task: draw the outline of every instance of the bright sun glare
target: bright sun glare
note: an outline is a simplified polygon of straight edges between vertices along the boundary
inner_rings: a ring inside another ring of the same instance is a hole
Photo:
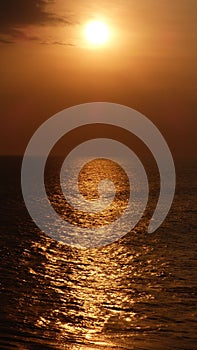
[[[85,30],[86,39],[92,44],[95,45],[101,45],[107,42],[109,38],[109,32],[108,28],[105,23],[104,23],[100,21],[92,21],[87,24]]]

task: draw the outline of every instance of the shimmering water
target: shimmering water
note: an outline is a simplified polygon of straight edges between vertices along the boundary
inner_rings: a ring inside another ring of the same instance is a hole
[[[177,189],[172,209],[163,225],[153,234],[146,234],[146,221],[158,187],[158,179],[153,173],[149,181],[152,193],[151,202],[144,218],[134,230],[116,242],[104,247],[84,250],[69,247],[46,236],[35,226],[28,214],[22,199],[20,187],[20,174],[21,158],[1,158],[1,214],[1,311],[0,316],[1,332],[0,349],[70,349],[74,350],[97,349],[178,349],[183,350],[196,349],[197,337],[197,318],[196,303],[197,299],[196,242],[196,166],[194,161],[177,161]],[[59,189],[54,165],[48,175],[48,191],[52,201],[56,194],[54,206],[59,207]]]

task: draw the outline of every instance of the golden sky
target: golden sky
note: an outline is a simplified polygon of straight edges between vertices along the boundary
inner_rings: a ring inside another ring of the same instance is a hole
[[[40,124],[55,113],[69,106],[87,102],[106,101],[124,104],[138,110],[154,122],[166,139],[174,154],[194,154],[194,143],[196,139],[197,115],[196,97],[197,79],[197,0],[191,0],[137,0],[108,1],[68,0],[47,1],[41,0],[0,0],[0,52],[1,87],[0,91],[2,130],[0,154],[23,154],[28,141]],[[84,37],[84,25],[91,20],[101,20],[108,25],[110,32],[109,41],[104,46],[94,47]]]

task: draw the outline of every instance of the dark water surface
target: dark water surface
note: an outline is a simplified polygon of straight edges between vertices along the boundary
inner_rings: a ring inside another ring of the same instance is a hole
[[[142,222],[136,229],[117,242],[105,247],[83,250],[67,246],[57,242],[41,233],[29,216],[23,202],[20,187],[20,174],[21,158],[1,157],[1,164],[1,242],[1,303],[0,322],[1,332],[0,349],[70,349],[74,350],[97,349],[139,349],[165,349],[182,350],[197,349],[197,285],[196,254],[197,250],[196,227],[196,188],[197,168],[194,161],[177,161],[177,187],[175,199],[172,209],[167,219],[155,233],[147,234]],[[154,179],[152,179],[152,188],[154,188]]]

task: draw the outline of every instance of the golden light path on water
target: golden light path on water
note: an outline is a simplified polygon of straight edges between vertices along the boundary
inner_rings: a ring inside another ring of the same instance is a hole
[[[144,292],[143,282],[138,284],[137,291],[133,284],[136,279],[142,279],[146,269],[145,265],[141,267],[135,263],[151,252],[151,247],[144,247],[142,251],[133,254],[123,247],[114,244],[114,247],[108,248],[104,248],[100,250],[82,251],[73,250],[68,261],[65,257],[65,251],[47,249],[44,254],[48,262],[44,263],[45,279],[49,280],[51,288],[55,291],[56,298],[53,302],[53,310],[39,317],[36,322],[37,327],[54,328],[58,330],[58,338],[63,344],[66,339],[74,337],[76,342],[84,342],[83,346],[74,345],[69,348],[74,349],[89,349],[90,344],[92,349],[105,346],[119,346],[119,342],[116,338],[116,333],[122,330],[123,333],[133,329],[137,332],[141,329],[149,331],[149,327],[146,321],[147,315],[139,314],[135,311],[135,303],[145,303],[154,298],[148,291]],[[151,275],[156,275],[156,271],[152,271]],[[41,245],[39,248],[44,249]]]
[[[133,284],[135,280],[143,279],[143,275],[146,267],[135,262],[142,259],[151,252],[152,248],[148,246],[144,246],[137,251],[133,251],[118,242],[108,246],[97,249],[77,249],[56,243],[53,249],[50,248],[50,241],[48,237],[48,244],[36,246],[43,252],[44,259],[43,264],[44,276],[55,296],[52,301],[51,310],[39,316],[36,322],[36,327],[54,329],[58,334],[59,341],[66,344],[68,339],[72,339],[77,343],[81,341],[82,345],[70,345],[69,349],[91,349],[99,349],[106,346],[110,349],[113,345],[119,346],[119,341],[115,335],[120,329],[125,332],[132,328],[137,330],[143,328],[144,331],[150,327],[146,324],[146,315],[139,315],[134,308],[135,303],[146,302],[154,297],[148,292],[144,292],[144,285],[138,281],[137,291]],[[107,225],[110,216],[116,215],[118,199],[118,211],[124,210],[128,200],[130,189],[122,169],[108,160],[99,160],[95,162],[87,163],[87,167],[80,174],[79,188],[84,197],[96,199],[98,195],[98,184],[101,179],[106,176],[112,180],[115,185],[117,200],[114,200],[105,215],[97,215],[97,224],[106,220]],[[66,206],[57,180],[54,176],[54,166],[52,176],[49,180],[48,193],[51,202],[59,213],[67,219],[69,214],[74,222],[79,214],[78,210],[73,216]],[[90,221],[89,216],[80,215],[80,219],[88,226]],[[70,177],[71,184],[74,178]],[[54,181],[56,184],[54,192]]]
[[[6,196],[8,214],[13,207],[17,213],[17,230],[11,226],[3,232],[4,246],[2,250],[2,312],[0,316],[3,331],[0,348],[27,350],[38,349],[63,350],[140,350],[189,349],[194,350],[196,333],[194,327],[196,317],[195,306],[196,286],[195,272],[192,266],[196,258],[195,250],[190,248],[195,246],[196,236],[185,220],[180,226],[180,211],[183,207],[182,197],[177,196],[174,210],[169,218],[155,234],[148,234],[146,228],[146,218],[153,211],[158,192],[158,179],[153,173],[153,168],[150,164],[150,180],[151,196],[146,215],[132,231],[117,241],[107,246],[91,249],[78,249],[62,244],[47,236],[37,228],[25,211],[24,203],[19,201],[19,191],[13,192],[16,186],[10,188],[9,196]],[[53,160],[47,176],[49,187],[47,192],[51,201],[61,202],[62,198]],[[194,191],[187,192],[188,178],[184,175],[177,187],[191,205],[194,201]],[[187,216],[193,217],[193,210]],[[9,220],[9,216],[5,214],[5,220]],[[6,159],[6,165],[11,161]],[[192,162],[191,170],[195,167]]]

